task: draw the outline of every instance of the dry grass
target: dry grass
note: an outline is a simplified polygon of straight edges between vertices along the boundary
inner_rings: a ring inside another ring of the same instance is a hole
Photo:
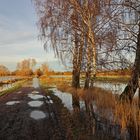
[[[68,77],[57,77],[59,78],[55,77],[56,78],[43,76],[40,78],[40,82],[43,84],[44,84],[49,87],[50,86],[56,86],[58,83],[62,85],[62,84],[66,83],[65,84],[69,85],[71,80],[71,78],[70,77],[66,78]]]
[[[110,92],[112,91],[108,91],[101,88],[95,87],[91,89],[85,90],[81,88],[77,89],[71,87],[69,81],[64,79],[63,80],[59,78],[60,79],[54,79],[49,79],[49,81],[47,79],[47,83],[50,82],[50,86],[52,83],[52,82],[56,84],[58,89],[63,92],[67,92],[72,94],[74,95],[78,95],[78,98],[81,98],[79,99],[85,101],[88,103],[94,105],[96,105],[98,113],[104,118],[108,120],[110,119],[109,116],[110,112],[112,115],[111,123],[120,125],[121,126],[122,134],[126,128],[132,128],[131,130],[134,137],[135,134],[135,138],[136,140],[140,139],[140,135],[139,137],[140,131],[139,129],[140,125],[140,110],[138,106],[138,100],[139,99],[135,98],[132,104],[123,102],[123,103],[119,101],[118,95],[115,95]]]
[[[115,108],[116,101],[116,97],[109,91],[107,91],[101,88],[95,87],[94,88],[85,90],[81,88],[77,89],[74,88],[65,84],[63,84],[59,85],[61,84],[57,85],[57,88],[63,92],[67,92],[73,94],[77,93],[78,97],[83,100],[89,102],[87,103],[95,101],[97,106],[98,106],[98,108],[106,109],[109,108]]]
[[[140,111],[138,107],[138,99],[136,98],[133,102],[132,104],[124,102],[123,103],[121,102],[120,101],[117,95],[112,94],[111,91],[107,91],[101,88],[94,87],[94,88],[86,90],[82,89],[75,89],[65,84],[57,85],[57,88],[63,92],[67,92],[73,94],[77,93],[78,97],[82,100],[87,102],[88,103],[96,104],[98,111],[99,112],[100,112],[101,117],[102,117],[109,120],[109,113],[110,111],[113,115],[113,119],[112,122],[113,124],[117,124],[121,126],[122,133],[126,128],[133,128],[132,131],[133,131],[133,135],[137,135],[135,137],[135,139],[139,139],[140,138],[138,134],[140,133],[139,127],[140,125]]]

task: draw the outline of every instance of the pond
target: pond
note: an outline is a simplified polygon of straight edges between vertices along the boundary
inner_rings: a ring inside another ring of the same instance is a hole
[[[95,87],[98,87],[103,88],[103,89],[112,91],[112,93],[117,94],[121,94],[124,89],[126,85],[126,83],[113,82],[109,82],[105,81],[106,82],[96,81],[94,84]],[[84,86],[84,82],[82,80],[81,82],[81,86],[83,87]]]
[[[127,84],[127,83],[112,82],[101,82],[97,81],[95,84],[95,87],[100,87],[106,90],[108,90],[112,92],[114,94],[119,94],[120,95],[124,90]],[[134,97],[137,97],[138,95],[138,88],[137,90]]]

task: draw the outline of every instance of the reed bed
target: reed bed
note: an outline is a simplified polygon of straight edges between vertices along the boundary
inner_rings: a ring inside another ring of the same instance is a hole
[[[88,103],[94,105],[92,106],[96,106],[96,112],[93,110],[95,113],[99,114],[101,118],[108,121],[112,125],[117,125],[120,127],[121,131],[121,135],[122,139],[128,139],[128,137],[125,135],[129,135],[129,138],[131,140],[139,140],[140,138],[140,110],[138,104],[138,98],[135,98],[131,104],[127,102],[123,102],[119,100],[119,96],[114,94],[110,91],[105,90],[101,88],[95,87],[85,90],[81,88],[77,89],[72,88],[72,87],[65,84],[59,84],[58,83],[57,88],[63,92],[67,92],[73,94],[77,93],[77,94],[80,99],[81,100],[85,101]]]
[[[59,78],[58,79],[54,78],[55,79],[50,78],[47,81],[46,85],[52,85],[53,82],[57,87],[57,89],[61,91],[66,93],[70,93],[77,96],[77,98],[93,106],[93,110],[92,110],[95,114],[97,113],[100,117],[100,121],[105,121],[102,123],[106,122],[110,124],[109,129],[110,132],[112,127],[113,130],[115,126],[116,129],[117,125],[120,129],[120,135],[121,139],[134,140],[139,140],[140,138],[140,110],[138,104],[138,98],[136,97],[131,104],[127,102],[123,101],[123,102],[119,100],[119,96],[118,94],[114,94],[110,91],[102,89],[104,88],[95,87],[85,90],[82,88],[80,88],[76,89],[70,86],[70,81],[68,78],[67,80],[63,78],[63,80]],[[108,124],[104,126],[108,128]]]

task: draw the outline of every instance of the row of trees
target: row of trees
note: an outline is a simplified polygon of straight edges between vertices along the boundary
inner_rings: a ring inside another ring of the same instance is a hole
[[[133,61],[134,62],[131,79],[128,84],[121,96],[121,98],[132,100],[133,97],[138,86],[138,82],[140,69],[140,32],[140,3],[136,0],[66,0],[34,0],[36,5],[37,12],[39,16],[39,25],[41,33],[41,38],[45,41],[44,46],[45,48],[52,47],[55,53],[62,61],[66,63],[71,62],[73,67],[73,71],[72,86],[76,88],[80,87],[80,75],[81,71],[85,71],[85,84],[84,88],[86,89],[93,86],[96,75],[97,70],[101,68],[106,69],[126,68],[132,66]],[[136,56],[135,61],[134,58],[135,54]]]
[[[29,69],[33,69],[36,64],[37,63],[35,59],[26,59],[22,60],[22,61],[17,63],[17,70]]]
[[[25,59],[17,63],[17,67],[15,71],[12,72],[10,71],[9,70],[6,66],[2,65],[0,65],[0,76],[14,75],[27,76],[37,75],[39,76],[44,75],[48,75],[52,73],[56,73],[52,71],[49,67],[47,63],[42,63],[40,67],[38,68],[35,67],[37,63],[38,62],[34,59],[32,59],[28,58],[30,59]]]
[[[33,75],[33,68],[35,67],[36,63],[37,63],[35,59],[26,59],[22,60],[22,61],[17,63],[17,70],[15,72],[16,75],[19,75],[22,76],[20,75],[25,76],[29,76]]]
[[[51,72],[52,71],[49,67],[47,63],[42,63],[40,67],[37,68],[35,67],[37,63],[35,59],[26,59],[22,60],[23,61],[17,63],[17,69],[14,73],[17,75],[28,76],[36,75],[38,76],[45,75],[49,75]]]

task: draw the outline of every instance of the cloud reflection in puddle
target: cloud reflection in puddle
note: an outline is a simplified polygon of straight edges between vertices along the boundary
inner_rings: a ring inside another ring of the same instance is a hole
[[[42,95],[30,94],[28,94],[28,98],[29,96],[30,98],[35,100],[44,98],[44,96]]]
[[[39,106],[43,105],[43,101],[30,101],[28,104],[29,106],[34,107],[41,107]]]
[[[44,113],[43,111],[37,110],[35,111],[33,111],[30,113],[30,117],[36,120],[38,120],[43,119],[47,117],[48,118],[49,117],[48,113]]]
[[[20,101],[10,101],[5,104],[7,105],[12,105],[20,103]]]

